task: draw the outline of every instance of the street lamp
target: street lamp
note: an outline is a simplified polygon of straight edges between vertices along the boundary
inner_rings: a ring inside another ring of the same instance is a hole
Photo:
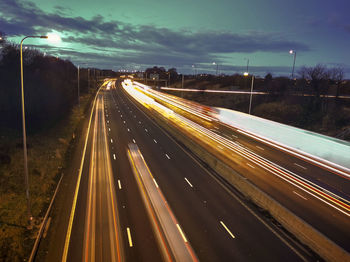
[[[249,59],[247,58],[244,59],[247,60],[246,71],[248,74],[249,72]]]
[[[192,66],[193,70],[194,68],[195,78],[197,75],[197,69],[194,63]]]
[[[21,96],[22,118],[23,141],[24,165],[24,171],[25,181],[26,191],[27,209],[29,221],[30,226],[33,218],[31,212],[31,206],[29,188],[28,168],[27,149],[26,135],[25,114],[24,93],[23,72],[23,41],[28,38],[40,38],[47,39],[54,42],[59,40],[59,36],[51,34],[49,34],[45,36],[27,36],[22,39],[20,43],[20,57],[21,89]]]
[[[214,65],[216,65],[216,76],[218,73],[218,64],[215,62],[211,63]]]
[[[294,57],[292,71],[292,80],[294,77],[294,73],[296,58],[296,51],[294,50],[290,50],[289,52],[290,54],[294,54]]]
[[[252,76],[251,86],[250,95],[249,110],[249,114],[251,114],[252,96],[253,94],[254,81],[254,77],[255,78],[253,74]],[[248,72],[244,72],[244,76],[246,77],[250,75],[249,74]]]

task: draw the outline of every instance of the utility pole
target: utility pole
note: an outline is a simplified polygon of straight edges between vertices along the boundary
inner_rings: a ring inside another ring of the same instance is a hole
[[[88,91],[90,88],[90,68],[89,67],[87,72],[88,74]]]
[[[254,83],[254,75],[252,75],[251,87],[250,96],[249,110],[249,114],[251,114],[251,110],[252,100],[253,89]]]
[[[80,67],[78,64],[78,75],[77,73],[78,77],[77,75],[78,79],[77,78],[78,81],[78,106],[80,106]]]

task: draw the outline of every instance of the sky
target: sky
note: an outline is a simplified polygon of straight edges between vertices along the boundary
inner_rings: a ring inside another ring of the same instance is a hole
[[[59,34],[63,40],[59,43],[49,43],[44,39],[27,39],[24,44],[48,54],[71,60],[75,65],[117,70],[143,70],[152,66],[175,67],[181,73],[215,73],[217,64],[220,73],[231,74],[244,72],[249,58],[249,71],[254,74],[263,76],[267,74],[291,76],[293,57],[288,51],[292,49],[296,51],[296,73],[301,66],[314,66],[319,63],[332,67],[343,67],[347,77],[350,77],[350,20],[349,16],[350,6],[349,0],[190,0],[86,0],[82,1],[72,0],[0,0],[0,31],[6,34],[8,40],[18,44],[25,35],[45,35],[51,32]]]

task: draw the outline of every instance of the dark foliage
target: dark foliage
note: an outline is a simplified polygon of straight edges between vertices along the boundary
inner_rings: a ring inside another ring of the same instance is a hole
[[[29,131],[38,130],[53,124],[64,116],[72,107],[77,100],[77,69],[70,61],[66,61],[50,56],[46,56],[36,50],[26,49],[23,50],[24,66],[24,80],[25,100],[26,118]],[[20,69],[20,54],[18,46],[4,42],[1,43],[0,64],[0,88],[1,92],[0,101],[0,112],[1,116],[0,121],[2,127],[17,128],[21,128],[21,114]]]

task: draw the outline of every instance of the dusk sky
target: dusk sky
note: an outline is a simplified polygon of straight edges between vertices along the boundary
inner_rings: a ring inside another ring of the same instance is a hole
[[[275,75],[290,75],[294,56],[289,54],[290,48],[297,51],[296,68],[303,65],[313,66],[321,62],[329,67],[340,66],[346,70],[346,77],[350,77],[350,0],[295,0],[291,1],[271,0],[178,0],[174,1],[162,0],[86,0],[82,1],[66,0],[38,0],[34,1],[14,0],[0,0],[0,30],[7,35],[8,40],[18,44],[25,35],[40,35],[55,31],[62,37],[61,44],[50,44],[45,40],[28,40],[24,44],[33,45],[43,52],[70,60],[77,65],[111,69],[142,70],[150,66],[176,67],[179,72],[192,73],[193,63],[199,72],[215,72],[214,61],[219,65],[219,71],[226,74],[241,73],[245,70],[246,58],[250,60],[250,72],[262,76],[269,72]]]

